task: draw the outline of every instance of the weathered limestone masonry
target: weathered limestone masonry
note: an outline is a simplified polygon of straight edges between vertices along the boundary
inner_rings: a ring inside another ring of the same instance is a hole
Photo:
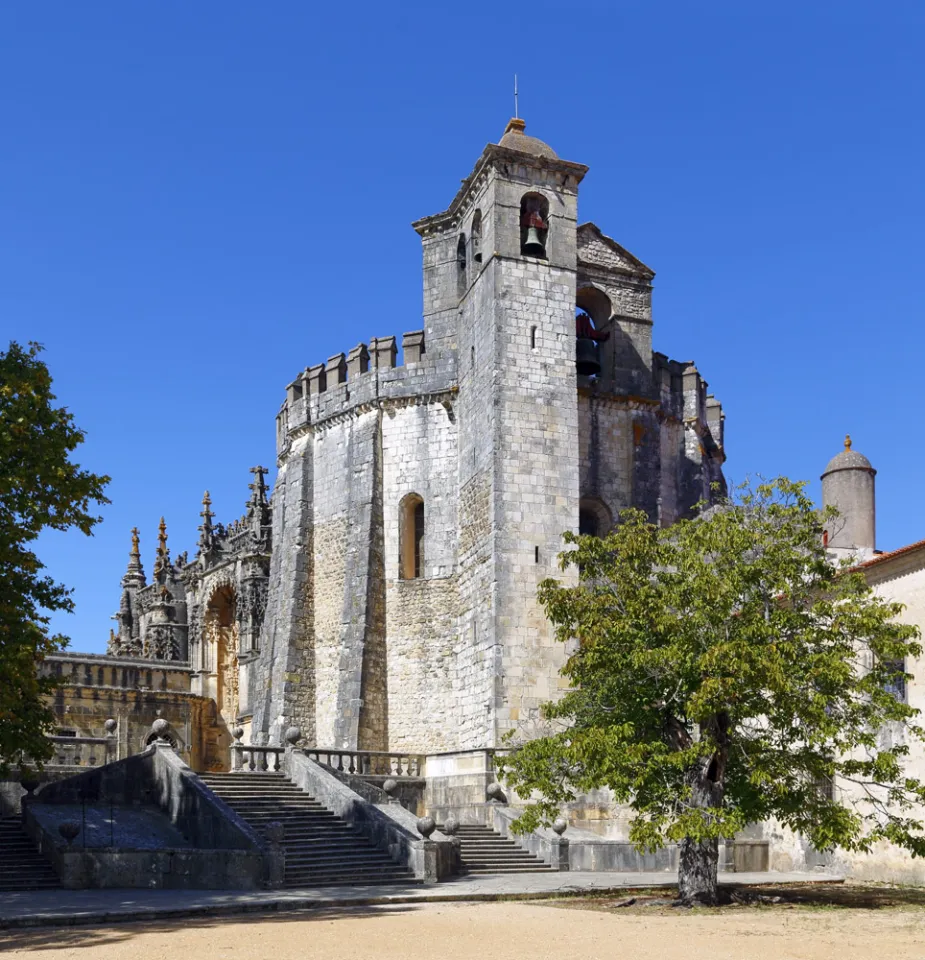
[[[605,534],[623,508],[635,505],[666,525],[686,513],[722,479],[722,413],[693,364],[671,361],[651,349],[651,270],[592,224],[577,225],[578,187],[588,168],[558,158],[549,146],[524,134],[523,121],[512,121],[499,144],[489,144],[446,211],[415,222],[423,247],[423,329],[403,335],[401,366],[395,337],[378,338],[304,369],[289,386],[277,420],[279,473],[272,499],[273,541],[267,609],[252,675],[253,741],[279,743],[287,726],[297,724],[309,742],[335,748],[433,752],[495,747],[508,729],[535,729],[542,703],[558,694],[563,656],[535,599],[539,580],[555,574],[564,530]]]
[[[170,721],[176,741],[203,771],[227,769],[232,736],[253,744],[280,744],[293,724],[314,747],[441,753],[447,771],[486,759],[459,752],[497,747],[505,731],[537,732],[541,703],[558,696],[563,655],[535,598],[538,582],[555,574],[564,530],[606,534],[623,509],[636,505],[661,524],[672,523],[723,484],[723,415],[693,363],[673,361],[652,350],[652,270],[591,223],[578,224],[578,192],[587,167],[563,159],[513,119],[498,144],[488,144],[446,210],[415,222],[423,253],[423,325],[402,337],[384,336],[304,368],[290,383],[276,422],[278,473],[271,499],[257,466],[244,516],[226,526],[216,522],[206,493],[196,555],[171,558],[162,522],[151,582],[142,567],[136,530],[105,664],[144,661],[158,677],[167,667],[184,672],[184,698],[145,705]],[[71,698],[87,698],[78,672]]]

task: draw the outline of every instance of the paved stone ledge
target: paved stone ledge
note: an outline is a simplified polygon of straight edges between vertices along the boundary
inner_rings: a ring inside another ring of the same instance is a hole
[[[323,908],[397,904],[421,902],[527,900],[621,892],[630,889],[673,886],[677,877],[664,873],[565,873],[465,877],[439,884],[404,883],[381,885],[305,888],[265,891],[99,890],[43,890],[0,894],[0,928],[84,925],[96,925],[201,916],[218,916],[262,912],[287,912]],[[784,883],[842,882],[843,877],[833,874],[781,873],[720,873],[720,883],[740,885],[774,885]]]

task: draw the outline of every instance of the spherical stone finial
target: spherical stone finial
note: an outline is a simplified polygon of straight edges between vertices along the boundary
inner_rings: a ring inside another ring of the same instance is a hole
[[[73,842],[80,832],[80,824],[73,821],[65,821],[59,824],[58,831],[69,847]]]
[[[442,831],[445,835],[452,837],[455,836],[459,829],[460,824],[457,818],[451,814],[446,819],[443,826]]]
[[[26,791],[29,796],[35,791],[40,784],[40,780],[36,778],[27,777],[20,780],[21,787]]]
[[[109,718],[104,722],[104,727],[107,733],[110,734],[114,733],[116,729],[118,724],[116,718]]]
[[[558,817],[552,822],[551,828],[555,833],[561,837],[568,827],[568,821],[562,817]]]
[[[388,778],[382,783],[382,788],[385,793],[391,797],[394,797],[398,790],[398,784],[396,780],[392,778]]]
[[[232,731],[232,736],[239,744],[245,732],[242,726],[236,726]]]
[[[151,729],[159,741],[166,741],[166,734],[169,728],[169,724],[168,721],[162,718],[158,718],[153,723]]]
[[[264,832],[266,839],[272,844],[278,844],[282,842],[285,836],[285,828],[283,823],[279,821],[272,821],[265,826]]]
[[[293,726],[288,727],[285,733],[285,739],[290,745],[294,746],[301,739],[302,735],[301,729],[297,726],[293,725]]]
[[[489,784],[486,790],[486,794],[490,800],[494,800],[500,802],[506,802],[507,798],[505,794],[502,785],[496,781]]]
[[[429,816],[425,816],[418,819],[416,824],[418,831],[426,841],[436,829],[436,824],[434,819]]]

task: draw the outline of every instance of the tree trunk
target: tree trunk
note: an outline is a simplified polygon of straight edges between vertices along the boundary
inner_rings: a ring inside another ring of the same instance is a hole
[[[680,842],[679,871],[679,900],[686,905],[715,906],[717,901],[718,839],[696,841],[685,838]]]
[[[715,906],[718,902],[717,890],[718,882],[718,838],[696,840],[685,837],[680,843],[679,860],[679,900],[686,905]],[[691,790],[690,801],[691,806],[705,811],[720,806],[724,787],[713,779],[722,765],[718,765],[715,761],[701,761],[688,771],[686,779]]]

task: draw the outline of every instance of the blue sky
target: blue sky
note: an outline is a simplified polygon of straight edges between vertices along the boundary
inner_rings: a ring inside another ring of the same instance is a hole
[[[134,524],[141,528],[143,559],[150,574],[158,517],[165,514],[173,552],[194,547],[201,495],[209,487],[219,520],[242,513],[251,464],[274,462],[274,418],[288,381],[301,369],[368,338],[419,328],[421,303],[420,250],[411,220],[444,209],[487,142],[499,138],[512,111],[512,74],[518,72],[526,131],[547,140],[563,157],[591,166],[580,192],[580,219],[594,222],[656,270],[654,347],[677,359],[694,359],[727,411],[727,475],[734,480],[756,472],[817,480],[847,431],[878,469],[878,545],[887,550],[925,536],[925,501],[917,492],[925,461],[919,411],[925,294],[923,79],[925,6],[908,3],[728,3],[312,4],[301,2],[17,3],[0,5],[0,338],[42,341],[58,394],[88,434],[80,461],[113,477],[104,520],[91,540],[76,533],[44,537],[40,549],[52,575],[75,587],[76,615],[54,621],[82,650],[103,651]]]

